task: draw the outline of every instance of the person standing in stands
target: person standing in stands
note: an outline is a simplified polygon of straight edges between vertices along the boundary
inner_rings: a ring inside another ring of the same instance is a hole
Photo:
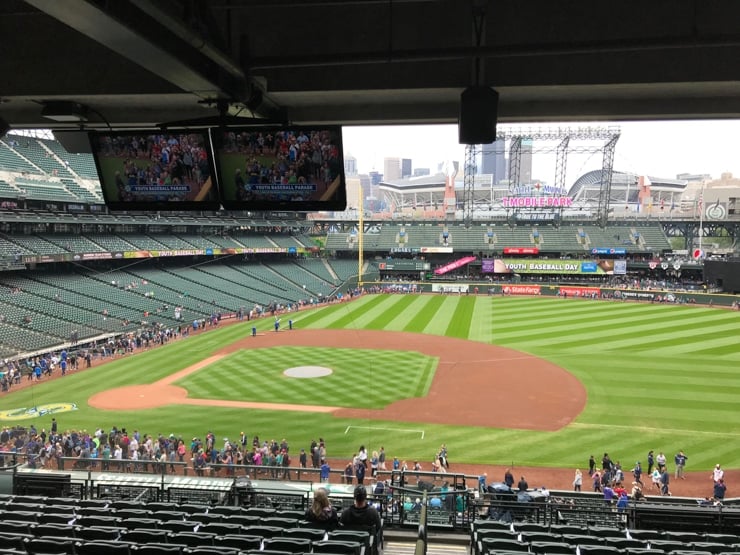
[[[343,510],[340,520],[341,524],[348,526],[374,526],[376,531],[380,531],[381,527],[381,519],[376,509],[367,503],[367,493],[366,489],[362,484],[355,487],[353,495],[354,499],[353,505]]]
[[[517,488],[519,492],[526,492],[528,489],[528,484],[524,476],[521,476],[520,480],[518,483]]]
[[[723,479],[719,479],[714,485],[713,490],[713,497],[717,500],[721,501],[724,499],[726,492],[726,485]]]
[[[508,488],[512,488],[514,484],[514,478],[512,473],[510,469],[507,468],[504,475],[504,482]]]

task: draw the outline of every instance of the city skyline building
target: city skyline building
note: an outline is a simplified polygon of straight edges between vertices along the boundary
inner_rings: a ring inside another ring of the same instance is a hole
[[[398,157],[384,157],[384,166],[383,179],[388,180],[396,180],[401,178],[401,159]]]

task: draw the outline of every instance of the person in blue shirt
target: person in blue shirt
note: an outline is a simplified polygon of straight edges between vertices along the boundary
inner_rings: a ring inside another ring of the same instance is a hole
[[[320,480],[323,482],[329,481],[330,470],[331,470],[329,465],[325,459],[322,459],[322,463],[320,467]]]
[[[618,512],[622,512],[627,508],[629,501],[629,500],[628,496],[626,492],[622,492],[619,497],[617,501],[617,505],[616,505]]]

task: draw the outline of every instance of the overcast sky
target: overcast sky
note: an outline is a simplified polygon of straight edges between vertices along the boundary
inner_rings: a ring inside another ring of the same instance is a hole
[[[706,173],[716,178],[723,172],[730,172],[740,177],[740,121],[689,121],[651,122],[532,124],[517,127],[575,127],[591,125],[616,125],[622,130],[616,147],[614,169],[654,177],[673,178],[680,173]],[[407,126],[344,127],[344,153],[356,157],[359,173],[366,173],[374,169],[383,172],[383,158],[388,157],[412,158],[413,168],[427,167],[434,173],[438,163],[447,159],[464,161],[464,146],[458,144],[457,125],[419,125]],[[554,179],[554,155],[536,152],[538,148],[545,150],[556,146],[554,142],[534,142],[533,178],[552,183]],[[601,167],[602,155],[598,153],[570,153],[568,160],[568,183],[584,172]],[[598,142],[572,142],[571,148],[578,145],[593,147],[598,146]]]

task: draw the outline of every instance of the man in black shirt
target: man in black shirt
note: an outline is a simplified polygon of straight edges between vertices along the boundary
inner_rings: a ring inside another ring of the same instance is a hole
[[[341,523],[346,526],[375,526],[376,531],[380,531],[381,527],[381,520],[379,514],[375,508],[368,505],[366,488],[362,485],[357,485],[354,490],[354,504],[343,511],[340,520]]]
[[[519,492],[526,492],[528,489],[528,484],[524,476],[522,476],[518,484],[517,488]]]

